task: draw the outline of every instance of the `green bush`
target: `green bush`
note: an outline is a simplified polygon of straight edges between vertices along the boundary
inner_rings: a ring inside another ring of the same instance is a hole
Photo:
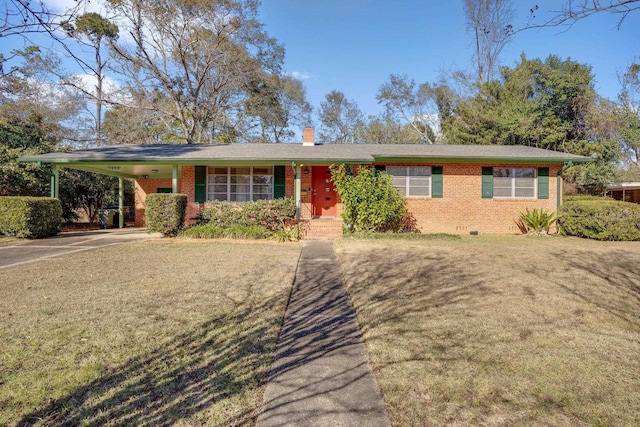
[[[295,216],[295,201],[290,198],[280,198],[282,199],[264,200],[260,200],[253,202],[230,202],[212,201],[207,203],[204,207],[200,215],[199,222],[215,224],[223,228],[228,228],[235,225],[246,226],[259,225],[271,231],[276,231],[283,228],[284,220]]]
[[[564,198],[564,202],[581,201],[585,201],[589,200],[596,201],[610,201],[614,200],[613,198],[600,196],[589,196],[583,195],[581,196],[567,196]]]
[[[225,228],[219,226],[219,225],[208,223],[193,226],[179,232],[178,237],[183,238],[221,238],[244,239],[267,239],[272,237],[273,232],[262,226],[256,225],[245,226],[239,225],[235,225]]]
[[[568,201],[563,204],[559,211],[560,217],[558,221],[559,230],[562,234],[599,240],[634,241],[640,240],[640,205],[611,199],[599,198],[582,200]]]
[[[534,208],[530,211],[527,207],[525,211],[520,213],[519,219],[515,222],[522,233],[532,235],[547,235],[551,227],[558,219],[558,215],[545,209],[540,209]]]
[[[62,222],[62,207],[60,201],[54,198],[42,197],[18,197],[9,196],[5,197],[0,197],[0,234],[19,237],[36,238],[42,238],[56,235],[60,230]]]
[[[353,176],[346,165],[331,166],[332,178],[343,205],[342,217],[348,230],[352,232],[371,231],[377,232],[394,231],[401,231],[405,228],[407,215],[407,205],[405,196],[392,184],[392,177],[384,172],[379,172],[367,167],[359,167],[357,175]]]
[[[187,196],[183,194],[158,193],[160,194],[148,194],[146,198],[146,213],[145,211],[147,232],[151,233],[155,232],[159,232],[166,236],[175,236],[182,228],[184,223],[187,203]]]
[[[273,232],[271,237],[279,242],[296,242],[302,239],[303,234],[302,227],[302,222],[295,225],[287,225],[283,223],[282,228]]]

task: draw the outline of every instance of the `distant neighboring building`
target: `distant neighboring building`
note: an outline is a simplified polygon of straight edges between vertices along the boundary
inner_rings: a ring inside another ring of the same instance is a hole
[[[613,183],[608,185],[606,191],[606,195],[613,198],[613,199],[640,204],[640,182],[621,182],[619,183]]]

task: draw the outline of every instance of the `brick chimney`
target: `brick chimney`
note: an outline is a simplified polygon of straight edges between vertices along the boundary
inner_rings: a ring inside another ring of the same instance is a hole
[[[310,127],[305,127],[303,130],[303,146],[314,146],[314,128]]]

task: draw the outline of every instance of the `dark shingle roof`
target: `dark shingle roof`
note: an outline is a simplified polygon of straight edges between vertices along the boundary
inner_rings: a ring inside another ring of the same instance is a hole
[[[387,159],[402,160],[476,161],[516,161],[558,163],[592,161],[587,157],[524,146],[484,145],[453,145],[377,144],[332,144],[309,146],[298,144],[276,144],[178,145],[158,144],[156,145],[117,145],[67,152],[57,152],[39,155],[21,157],[20,161],[38,161],[46,163],[109,162],[200,162],[246,161],[285,162],[325,162],[370,163]]]

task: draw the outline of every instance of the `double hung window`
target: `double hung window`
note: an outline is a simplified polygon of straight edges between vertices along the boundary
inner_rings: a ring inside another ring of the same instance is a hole
[[[425,166],[386,166],[386,172],[393,176],[393,185],[401,191],[405,195],[409,197],[431,197],[431,176],[432,174],[431,167]]]
[[[493,198],[536,198],[536,178],[537,176],[535,168],[511,168],[495,167],[493,170]]]
[[[255,201],[261,199],[273,199],[273,167],[262,167],[240,166],[225,167],[211,166],[208,168],[207,191],[207,200],[232,201]]]

